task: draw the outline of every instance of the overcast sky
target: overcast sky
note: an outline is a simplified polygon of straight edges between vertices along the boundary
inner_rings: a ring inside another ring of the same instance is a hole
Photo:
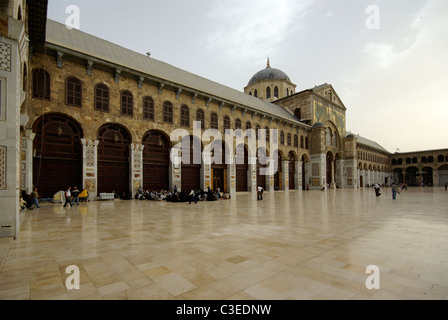
[[[400,152],[448,148],[448,17],[448,0],[438,0],[232,0],[49,0],[48,18],[64,23],[70,15],[65,11],[69,5],[76,5],[79,9],[80,30],[141,53],[151,52],[151,57],[241,91],[255,73],[266,67],[266,59],[270,57],[271,67],[283,70],[297,86],[297,92],[325,83],[331,83],[347,108],[346,119],[347,130],[375,141],[391,152]]]

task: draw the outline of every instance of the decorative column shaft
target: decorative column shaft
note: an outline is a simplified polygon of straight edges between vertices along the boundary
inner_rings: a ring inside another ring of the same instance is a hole
[[[86,189],[88,192],[90,201],[97,198],[97,181],[98,177],[97,158],[97,149],[99,142],[98,140],[92,140],[80,139],[83,147],[83,164],[82,168],[83,184],[83,189]]]
[[[144,145],[140,144],[131,144],[130,147],[131,154],[130,173],[130,189],[132,192],[133,196],[137,191],[140,186],[143,186],[143,153]]]

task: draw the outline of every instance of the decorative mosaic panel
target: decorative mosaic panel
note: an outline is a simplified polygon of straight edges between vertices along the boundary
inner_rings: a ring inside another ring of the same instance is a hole
[[[89,167],[94,167],[95,165],[95,148],[93,147],[87,147],[86,152],[86,166]]]
[[[141,169],[141,151],[134,151],[134,162],[133,166],[134,170],[137,170]],[[138,186],[137,187],[138,189]]]
[[[6,146],[0,146],[0,190],[6,190],[6,150],[7,152]]]
[[[0,69],[3,70],[7,71],[11,71],[11,45],[10,45],[6,43],[0,42]]]
[[[313,163],[312,166],[312,176],[319,176],[320,172],[319,167],[320,167],[318,163]]]

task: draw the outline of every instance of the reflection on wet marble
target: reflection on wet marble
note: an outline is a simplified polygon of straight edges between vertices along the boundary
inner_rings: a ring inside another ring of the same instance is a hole
[[[390,190],[383,190],[383,195],[377,198],[372,190],[297,191],[266,193],[263,201],[257,201],[255,196],[248,193],[238,193],[233,199],[214,202],[200,202],[194,205],[149,201],[93,201],[76,206],[64,208],[59,204],[43,204],[41,209],[26,212],[18,239],[0,238],[0,259],[3,263],[0,275],[0,299],[217,299],[282,299],[448,299],[448,193],[441,188],[411,188],[398,195],[398,200],[392,200]],[[66,288],[66,268],[72,264],[79,268],[80,290]],[[369,264],[378,266],[380,289],[366,289],[366,268]]]

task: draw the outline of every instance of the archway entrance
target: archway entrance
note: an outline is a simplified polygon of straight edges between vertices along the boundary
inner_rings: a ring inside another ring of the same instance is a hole
[[[419,171],[417,167],[413,166],[406,168],[406,184],[409,186],[414,186],[418,184],[416,183],[419,183],[420,176],[419,175],[417,180],[417,176],[418,172]]]
[[[330,152],[328,152],[326,156],[326,181],[327,185],[330,185],[335,182],[334,181],[333,177],[334,175],[334,158],[332,153]]]
[[[33,164],[33,185],[38,188],[39,195],[44,198],[50,198],[60,190],[64,190],[69,186],[77,186],[80,190],[82,186],[82,147],[81,140],[83,133],[79,124],[74,120],[64,115],[58,114],[49,114],[38,118],[34,124],[33,131],[36,135],[33,144],[34,153]]]
[[[248,161],[248,152],[247,147],[243,144],[241,144],[236,147],[236,154],[235,158],[236,168],[236,191],[248,191],[248,172],[249,168]],[[243,157],[240,156],[243,155]]]
[[[278,156],[275,158],[274,159],[275,167],[273,168],[277,168],[277,170],[274,174],[274,190],[276,190],[277,191],[282,189],[282,180],[281,182],[283,172],[282,171],[282,161],[283,157],[280,152],[278,152]]]
[[[214,140],[212,143],[212,155],[211,153],[212,159],[211,169],[212,183],[212,189],[215,190],[219,188],[221,192],[227,191],[227,183],[226,179],[227,173],[227,165],[225,159],[226,145],[224,141],[220,140]]]
[[[189,150],[190,155],[189,159],[189,163],[184,163],[182,160],[181,169],[181,188],[183,191],[198,190],[200,189],[201,181],[200,183],[201,171],[201,167],[202,157],[201,155],[196,164],[195,165],[194,152],[194,145],[196,145],[200,152],[199,154],[202,155],[201,142],[199,138],[194,136],[187,136],[182,139],[182,150]],[[183,154],[182,159],[183,161],[184,156]]]
[[[120,195],[124,192],[127,194],[130,190],[129,163],[129,147],[132,141],[130,135],[126,129],[120,125],[116,124],[108,124],[101,126],[98,132],[98,193],[107,192],[114,192]]]
[[[262,169],[265,169],[267,166],[266,161],[267,163],[267,154],[266,149],[262,148],[259,148],[257,152],[257,187],[260,186],[265,190],[266,190],[266,175],[262,174]]]
[[[288,173],[289,179],[289,188],[290,190],[294,190],[295,188],[295,156],[293,152],[291,150],[289,153]]]
[[[423,182],[425,186],[433,186],[433,169],[430,167],[424,167],[421,173],[423,177]]]
[[[169,175],[170,153],[170,144],[168,138],[162,133],[157,131],[151,130],[144,135],[142,142],[144,146],[143,153],[143,188],[146,190],[169,190]]]

